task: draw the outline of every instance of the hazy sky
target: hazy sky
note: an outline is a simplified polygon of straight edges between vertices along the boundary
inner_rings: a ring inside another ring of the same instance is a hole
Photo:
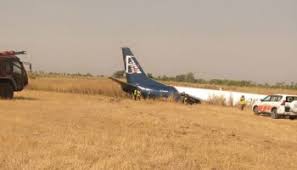
[[[260,82],[297,81],[297,0],[291,0],[144,0],[44,0],[0,0],[0,19],[1,23],[0,36],[0,49],[26,49],[30,55],[25,59],[31,61],[35,70],[40,70],[58,72],[77,72],[110,75],[115,71],[123,68],[120,47],[127,46],[131,48],[146,72],[153,73],[153,75],[175,75],[181,73],[194,72],[197,78],[245,79]]]

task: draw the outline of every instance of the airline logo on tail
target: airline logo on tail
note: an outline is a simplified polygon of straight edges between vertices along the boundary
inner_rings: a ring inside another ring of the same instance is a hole
[[[140,69],[139,70],[139,66],[135,63],[134,58],[134,56],[126,56],[126,73],[129,74],[140,74],[142,73]]]

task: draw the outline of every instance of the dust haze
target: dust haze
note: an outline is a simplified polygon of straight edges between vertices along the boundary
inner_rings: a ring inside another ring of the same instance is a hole
[[[11,0],[2,0],[0,8],[1,27],[0,32],[0,49],[23,49],[29,52],[28,60],[32,62],[35,70],[58,72],[74,72],[110,75],[115,71],[123,68],[120,47],[129,46],[134,52],[146,71],[158,75],[172,75],[189,72],[193,72],[199,78],[241,79],[271,83],[281,81],[291,82],[296,81],[297,43],[297,2],[293,0],[278,1],[274,0],[252,0],[248,1],[238,0],[211,1],[207,0],[194,1],[190,0],[180,1],[174,0],[170,1],[166,0],[138,1],[134,0],[122,1],[75,1],[59,0],[45,1],[29,0],[25,1]]]

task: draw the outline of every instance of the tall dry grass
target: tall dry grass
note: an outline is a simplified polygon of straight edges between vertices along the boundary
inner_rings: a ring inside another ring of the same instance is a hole
[[[29,89],[36,90],[42,90],[62,92],[66,92],[86,94],[102,94],[110,96],[117,95],[122,96],[123,94],[119,94],[121,90],[120,91],[117,85],[107,78],[102,76],[98,77],[93,76],[89,75],[73,74],[63,74],[55,73],[51,74],[43,73],[30,73],[30,82]],[[297,94],[297,90],[292,89],[278,88],[270,88],[258,86],[252,87],[220,85],[212,84],[204,84],[184,82],[163,81],[163,83],[170,85],[177,86],[181,86],[201,88],[212,89],[216,89],[234,91],[252,93],[267,94]]]
[[[45,75],[31,76],[29,84],[28,89],[33,90],[52,91],[56,92],[73,93],[92,95],[102,95],[116,97],[126,97],[129,95],[122,91],[120,86],[116,83],[109,79],[105,77],[94,77],[74,76],[52,75],[51,76]],[[244,92],[266,94],[284,93],[291,94],[297,94],[296,90],[284,89],[267,88],[257,87],[248,87],[226,86],[221,86],[209,84],[183,83],[179,82],[164,82],[165,84],[169,84],[179,86],[183,86],[203,88],[216,89],[222,88],[224,90],[228,90]],[[205,102],[213,105],[232,106],[232,98],[228,104],[226,101],[223,97],[217,96],[212,96]],[[168,98],[170,99],[159,99],[157,100],[171,102],[175,100]]]
[[[210,96],[206,102],[207,103],[213,105],[227,106],[228,104],[226,102],[226,98],[225,100],[224,96]],[[228,105],[231,106],[233,105]]]
[[[123,97],[127,95],[122,91],[120,86],[118,84],[107,78],[101,77],[73,77],[61,76],[57,77],[52,76],[54,77],[35,77],[30,79],[29,86],[27,87],[30,91],[31,90],[54,91],[55,92],[74,93],[92,95],[101,95],[119,97]]]

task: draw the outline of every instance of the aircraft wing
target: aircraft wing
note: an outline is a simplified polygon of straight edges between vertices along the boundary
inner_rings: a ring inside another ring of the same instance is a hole
[[[130,84],[115,78],[111,77],[108,78],[110,79],[121,85],[122,90],[128,93],[132,93],[135,89],[138,89],[138,87],[134,85]]]

